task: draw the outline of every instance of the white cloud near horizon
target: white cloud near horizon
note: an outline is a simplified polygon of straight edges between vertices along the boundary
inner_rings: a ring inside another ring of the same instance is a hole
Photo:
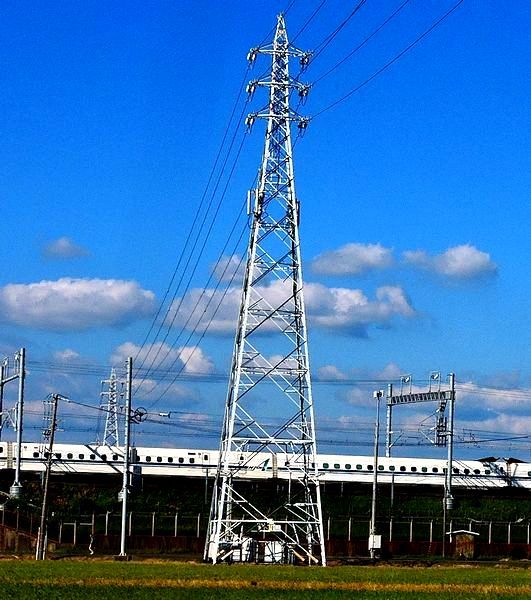
[[[473,280],[495,275],[497,271],[497,267],[488,253],[481,251],[469,243],[449,248],[443,253],[436,255],[429,255],[425,250],[405,251],[402,256],[404,261],[407,265],[422,269],[450,279],[459,280]]]
[[[155,307],[155,295],[150,291],[142,289],[137,282],[112,279],[61,278],[57,280],[26,284],[8,284],[0,289],[0,320],[31,328],[50,331],[81,331],[97,327],[124,325],[151,315]]]
[[[476,280],[496,275],[498,270],[489,253],[480,250],[471,244],[463,244],[451,247],[438,254],[431,254],[422,249],[414,250],[407,250],[402,253],[400,263],[395,261],[392,248],[386,248],[379,243],[375,244],[348,243],[338,248],[321,253],[311,261],[310,265],[313,272],[320,275],[333,275],[337,276],[360,275],[373,271],[388,269],[399,264],[412,268],[431,272],[448,280],[461,281]]]
[[[46,244],[42,251],[43,255],[47,258],[54,259],[67,259],[84,257],[90,255],[89,251],[81,246],[73,242],[70,238],[63,236]]]
[[[75,361],[80,358],[80,354],[77,352],[69,348],[67,348],[61,351],[54,351],[53,356],[54,360],[65,363]]]
[[[111,357],[111,364],[123,364],[129,356],[136,357],[136,365],[137,367],[144,363],[144,368],[149,368],[153,363],[153,368],[160,369],[174,368],[176,372],[180,370],[187,374],[206,374],[214,372],[214,362],[203,351],[199,346],[189,346],[173,347],[165,343],[158,342],[141,347],[132,342],[125,342],[116,348]]]
[[[327,251],[317,256],[311,263],[311,268],[314,273],[324,275],[358,275],[373,270],[389,268],[394,262],[392,249],[386,248],[379,243],[375,244],[348,243],[335,250]]]
[[[318,283],[307,283],[304,287],[304,292],[309,321],[311,325],[330,330],[337,330],[366,338],[368,328],[373,325],[383,325],[388,326],[397,318],[413,318],[416,313],[403,289],[398,286],[384,286],[377,288],[374,300],[369,299],[360,289],[326,287]],[[187,293],[185,297],[176,301],[174,306],[179,308],[174,324],[178,326],[193,327],[198,322],[197,331],[204,331],[207,326],[210,333],[223,335],[234,334],[241,297],[241,288],[230,287],[226,293],[212,289],[194,289]],[[291,289],[286,282],[278,280],[264,286],[257,286],[256,291],[263,298],[260,305],[279,307],[291,296]],[[272,322],[264,332],[276,331],[276,325]]]

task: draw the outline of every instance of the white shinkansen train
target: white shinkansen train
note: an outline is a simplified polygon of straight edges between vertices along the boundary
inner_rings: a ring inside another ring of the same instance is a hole
[[[131,452],[132,471],[137,475],[156,476],[213,477],[216,472],[219,452],[212,450],[135,447]],[[531,489],[531,463],[520,462],[513,459],[503,460],[489,458],[480,460],[453,460],[452,486],[481,489],[490,488],[515,487]],[[52,472],[67,474],[106,474],[121,473],[123,464],[123,448],[85,444],[54,444]],[[392,457],[378,459],[378,481],[383,483],[443,486],[446,473],[447,460],[441,459]],[[319,454],[318,459],[319,476],[321,482],[352,482],[369,483],[373,481],[374,473],[373,457],[367,456],[327,455]],[[239,465],[236,476],[246,479],[290,478],[291,466],[285,453],[237,453],[234,457],[234,464]],[[45,448],[39,443],[22,443],[21,471],[34,472],[44,471],[47,455]],[[16,442],[0,442],[0,470],[14,468],[16,460]]]

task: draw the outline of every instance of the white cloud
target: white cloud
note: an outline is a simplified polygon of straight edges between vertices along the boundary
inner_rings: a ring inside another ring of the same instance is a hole
[[[89,255],[88,250],[76,244],[68,237],[61,237],[56,240],[49,242],[43,249],[43,255],[48,258],[57,259],[66,259],[83,257]]]
[[[386,248],[380,244],[371,244],[349,243],[335,250],[328,251],[319,255],[312,261],[311,266],[314,273],[328,275],[354,275],[361,274],[374,269],[384,269],[392,266],[393,262],[392,249]]]
[[[232,282],[237,283],[243,281],[244,275],[245,273],[246,261],[242,259],[238,254],[228,256],[223,256],[213,267],[213,273],[216,279],[222,282]]]
[[[497,271],[497,267],[488,253],[478,250],[475,246],[468,244],[464,244],[459,246],[451,247],[441,254],[431,256],[425,250],[407,251],[403,253],[403,258],[405,263],[415,267],[430,271],[450,279],[461,280],[470,280],[495,275]]]
[[[326,365],[317,369],[317,373],[318,379],[338,381],[348,379],[348,375],[340,370],[339,368],[333,365]]]
[[[456,402],[457,407],[460,405],[467,409],[478,408],[503,413],[512,413],[514,419],[518,415],[527,413],[531,414],[531,388],[497,388],[482,386],[472,382],[457,383]]]
[[[203,351],[199,346],[183,346],[175,348],[165,343],[159,342],[141,347],[131,342],[125,342],[116,348],[111,357],[112,364],[124,364],[128,356],[136,357],[134,367],[139,367],[143,364],[143,368],[147,369],[152,366],[156,369],[174,369],[176,372],[180,370],[187,374],[206,374],[214,372],[214,365],[212,361]]]
[[[136,399],[148,405],[152,402],[157,402],[157,404],[165,408],[197,401],[199,397],[197,392],[185,386],[175,382],[167,381],[159,381],[151,379],[135,378],[133,381],[133,394]]]
[[[410,318],[416,314],[403,289],[398,286],[383,286],[376,289],[376,299],[370,300],[360,289],[340,288],[328,288],[320,284],[311,283],[306,285],[306,301],[312,324],[318,326],[329,329],[341,329],[362,336],[366,336],[368,327],[372,325],[388,325],[396,317]]]
[[[74,361],[80,358],[79,353],[71,349],[66,349],[61,351],[57,351],[53,353],[53,357],[56,361],[61,362],[69,362]]]
[[[44,281],[28,284],[9,284],[0,289],[0,315],[3,320],[20,325],[43,330],[64,331],[78,331],[97,327],[122,325],[153,314],[155,297],[151,291],[143,290],[136,281],[63,278],[55,281]]]
[[[368,327],[372,325],[388,325],[397,317],[412,318],[416,314],[403,289],[397,286],[384,286],[377,288],[374,300],[370,300],[361,290],[346,288],[329,288],[319,283],[307,283],[304,288],[306,305],[311,325],[328,329],[341,330],[355,335],[366,336]],[[241,297],[241,289],[232,286],[226,293],[209,289],[205,290],[197,289],[192,290],[182,299],[176,300],[175,307],[180,307],[174,325],[192,327],[199,321],[198,331],[202,331],[208,326],[209,333],[234,334]],[[254,307],[290,307],[288,300],[292,294],[289,282],[275,281],[267,286],[257,286],[256,290],[257,296],[250,301],[258,303]],[[277,326],[271,321],[261,331],[266,332],[277,331]]]

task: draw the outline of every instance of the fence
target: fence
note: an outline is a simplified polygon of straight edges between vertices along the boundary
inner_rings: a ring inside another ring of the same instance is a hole
[[[149,512],[132,512],[127,514],[127,546],[130,550],[161,553],[171,552],[201,553],[206,533],[208,514],[200,512],[195,514]],[[103,514],[64,516],[50,515],[48,527],[48,539],[54,541],[58,547],[69,548],[85,551],[92,539],[96,552],[107,553],[118,551],[121,531],[121,514],[108,512]],[[378,519],[376,528],[383,540],[383,552],[392,555],[441,555],[445,543],[449,556],[452,551],[452,536],[443,537],[442,520],[413,517],[407,519],[401,518]],[[447,533],[462,530],[475,531],[477,553],[482,556],[512,556],[524,558],[531,554],[531,522],[520,520],[511,522],[503,521],[480,521],[472,519],[456,519],[447,521]],[[369,519],[354,517],[337,518],[328,516],[324,521],[324,531],[328,554],[332,556],[366,556],[369,527]],[[0,507],[0,524],[11,531],[36,536],[39,522],[37,516],[17,511],[10,512]]]

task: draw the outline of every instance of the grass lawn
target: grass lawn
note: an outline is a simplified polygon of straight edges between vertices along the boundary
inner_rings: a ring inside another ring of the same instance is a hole
[[[531,573],[526,569],[489,566],[419,567],[395,567],[382,565],[374,567],[350,566],[320,568],[241,565],[223,565],[215,566],[189,563],[157,562],[120,562],[92,560],[31,561],[0,559],[0,587],[2,599],[38,600],[76,598],[86,600],[99,599],[156,600],[160,598],[184,598],[191,600],[202,598],[223,599],[281,599],[376,598],[389,600],[402,599],[414,600],[430,598],[460,600],[531,597]]]

